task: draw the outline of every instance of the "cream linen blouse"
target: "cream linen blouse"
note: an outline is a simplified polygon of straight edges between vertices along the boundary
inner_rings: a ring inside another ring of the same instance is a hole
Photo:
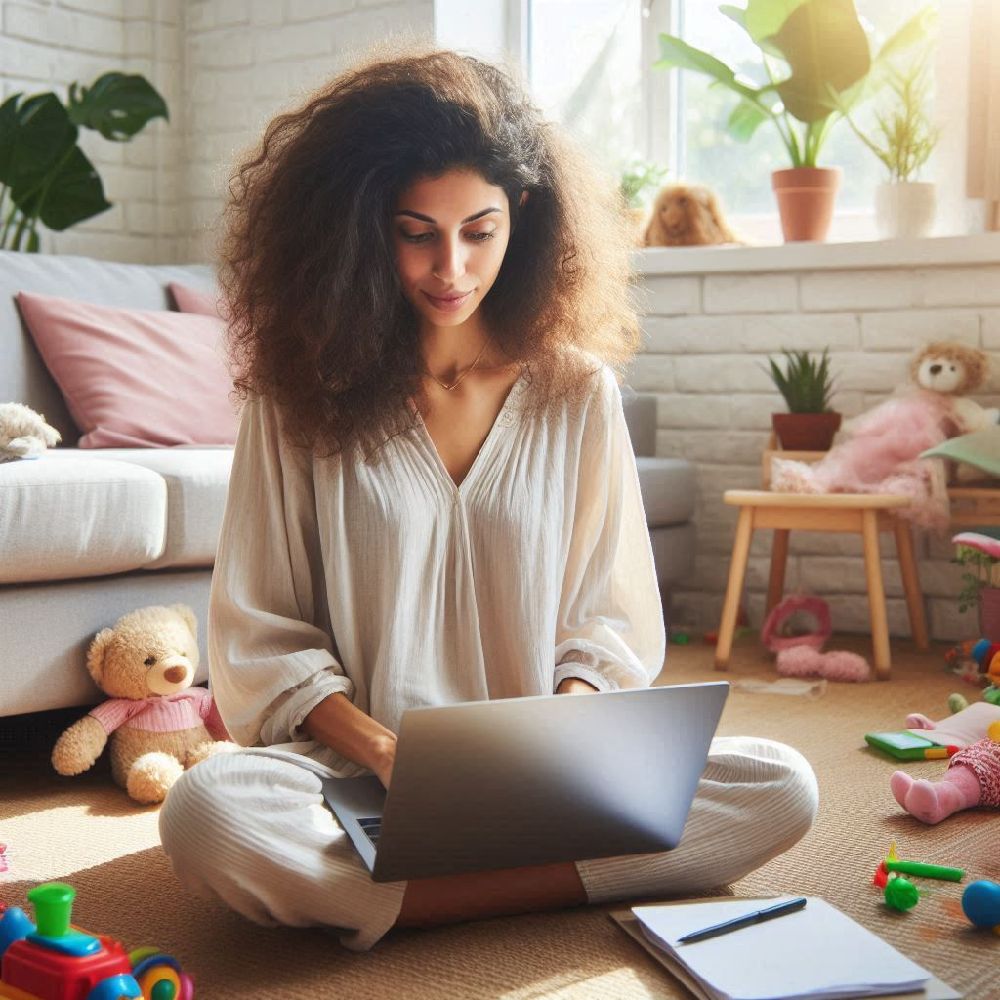
[[[230,732],[242,745],[270,745],[309,739],[298,727],[317,702],[338,691],[393,732],[409,707],[552,693],[565,677],[579,677],[601,690],[645,686],[659,673],[665,654],[664,624],[636,468],[615,376],[606,366],[593,376],[594,392],[580,405],[556,400],[540,419],[522,419],[519,404],[531,388],[524,375],[514,384],[472,467],[459,487],[450,478],[421,419],[366,460],[357,446],[325,459],[284,443],[276,407],[264,398],[249,400],[243,410],[210,598],[208,641],[212,692]],[[331,751],[313,744],[314,757],[346,775],[359,770]]]

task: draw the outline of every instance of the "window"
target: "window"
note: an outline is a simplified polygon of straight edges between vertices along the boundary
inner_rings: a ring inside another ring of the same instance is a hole
[[[748,144],[730,137],[725,124],[736,100],[730,92],[695,72],[667,72],[650,69],[659,52],[657,37],[663,30],[682,35],[691,45],[707,50],[759,84],[759,52],[741,29],[718,10],[720,0],[526,0],[527,74],[534,97],[547,115],[565,124],[616,177],[633,160],[653,161],[669,168],[669,176],[706,184],[718,193],[734,226],[753,241],[781,242],[780,229],[770,183],[770,171],[790,165],[774,126],[765,121]],[[875,186],[883,180],[884,169],[844,122],[837,123],[820,153],[820,165],[840,165],[845,171],[830,239],[872,238],[875,234],[873,211]],[[876,49],[909,18],[927,4],[928,0],[856,0],[857,10]],[[854,121],[865,131],[874,121],[874,105],[859,110]],[[931,180],[932,164],[923,173]]]

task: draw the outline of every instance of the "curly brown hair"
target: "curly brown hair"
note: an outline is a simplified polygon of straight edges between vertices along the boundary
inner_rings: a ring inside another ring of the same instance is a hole
[[[411,182],[456,168],[475,169],[489,184],[503,188],[509,199],[512,233],[501,270],[481,308],[493,341],[514,361],[521,361],[536,392],[526,394],[525,410],[542,409],[550,399],[582,394],[602,362],[621,375],[638,348],[640,336],[632,299],[629,231],[616,189],[556,127],[544,120],[508,72],[467,55],[410,45],[403,52],[381,48],[325,85],[296,110],[278,115],[232,176],[220,250],[220,278],[226,299],[237,396],[266,395],[278,404],[292,441],[334,454],[375,426],[390,437],[414,423],[406,399],[425,407],[417,315],[403,296],[395,264],[391,222],[398,196]],[[530,192],[525,206],[518,208],[522,191]]]

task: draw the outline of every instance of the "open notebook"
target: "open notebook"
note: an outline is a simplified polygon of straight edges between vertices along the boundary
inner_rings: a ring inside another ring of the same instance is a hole
[[[728,898],[639,907],[610,914],[620,925],[690,989],[694,996],[714,1000],[793,1000],[797,998],[844,998],[898,994],[933,1000],[951,1000],[960,996],[925,970],[821,898],[811,896],[803,910],[710,939],[686,945],[677,944],[681,936],[793,896],[767,900]]]

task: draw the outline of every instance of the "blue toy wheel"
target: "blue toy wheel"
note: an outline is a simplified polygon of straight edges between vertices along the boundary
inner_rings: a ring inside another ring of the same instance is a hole
[[[87,995],[86,1000],[119,1000],[123,997],[141,1000],[143,993],[135,977],[125,974],[120,974],[101,981],[93,987]]]

